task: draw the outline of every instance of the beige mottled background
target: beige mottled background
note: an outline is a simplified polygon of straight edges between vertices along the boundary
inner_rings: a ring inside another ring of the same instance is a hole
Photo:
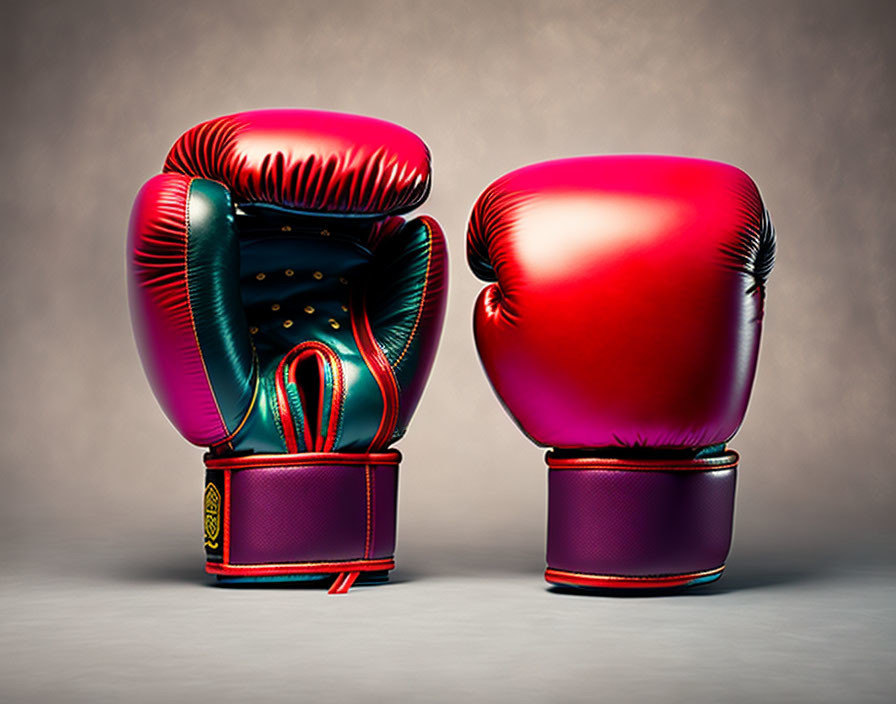
[[[778,264],[770,280],[766,324],[757,380],[748,416],[732,445],[742,453],[733,565],[789,564],[812,553],[823,564],[876,552],[891,559],[896,518],[896,315],[894,162],[896,158],[896,4],[862,2],[325,2],[11,2],[3,7],[2,34],[2,309],[0,556],[7,565],[55,563],[88,570],[109,554],[125,572],[159,576],[173,563],[185,580],[201,580],[201,451],[186,444],[164,419],[143,377],[129,327],[124,277],[124,238],[130,205],[142,182],[158,171],[170,144],[184,129],[211,117],[250,108],[296,106],[362,113],[397,122],[419,133],[434,153],[434,189],[424,210],[440,220],[448,237],[452,268],[448,317],[434,375],[407,437],[399,445],[403,453],[398,560],[411,575],[483,573],[508,568],[539,579],[544,539],[545,474],[541,457],[504,414],[479,367],[471,336],[470,309],[480,286],[464,264],[465,222],[476,196],[496,177],[527,162],[591,153],[660,152],[728,160],[749,172],[760,186],[779,233]]]

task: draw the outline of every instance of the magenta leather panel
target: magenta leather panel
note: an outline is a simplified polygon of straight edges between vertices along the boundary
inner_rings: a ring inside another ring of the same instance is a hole
[[[391,123],[369,117],[321,111],[283,109],[250,111],[209,120],[189,130],[177,140],[169,153],[163,170],[218,180],[234,192],[234,201],[268,203],[304,211],[371,215],[404,212],[418,206],[428,195],[430,183],[430,154],[422,140],[410,131]]]
[[[139,192],[132,210],[129,229],[128,253],[131,318],[135,336],[146,374],[163,410],[171,421],[189,441],[199,445],[212,445],[228,435],[212,392],[196,337],[186,275],[187,219],[186,213],[191,177],[178,174],[163,174],[151,178]]]
[[[736,468],[705,471],[659,471],[600,469],[550,470],[547,539],[547,563],[549,568],[589,575],[642,577],[676,575],[706,571],[723,566],[730,547],[736,476]]]
[[[420,216],[406,226],[412,227],[419,223],[423,224],[431,235],[429,239],[429,258],[424,285],[410,342],[403,343],[403,351],[395,366],[413,364],[415,371],[412,375],[401,374],[401,401],[396,428],[402,429],[408,425],[419,403],[429,378],[429,373],[434,363],[444,321],[448,295],[449,269],[448,256],[445,238],[441,226],[430,216]]]
[[[230,490],[230,564],[327,562],[391,557],[394,552],[398,465],[369,465],[371,474],[369,511],[366,466],[362,464],[322,464],[297,467],[266,467],[232,471]]]
[[[470,265],[481,278],[497,280],[483,291],[475,305],[474,326],[478,351],[492,385],[523,430],[539,445],[561,448],[603,448],[620,447],[693,448],[725,442],[734,435],[743,418],[755,372],[763,309],[764,277],[773,257],[773,243],[761,252],[768,218],[754,182],[740,169],[716,162],[672,157],[622,156],[577,158],[532,165],[505,176],[487,188],[475,205],[467,234]]]

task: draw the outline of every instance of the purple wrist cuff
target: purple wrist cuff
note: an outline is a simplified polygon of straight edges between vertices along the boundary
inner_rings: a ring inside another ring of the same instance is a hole
[[[546,580],[555,584],[605,588],[667,588],[712,581],[720,576],[730,547],[738,455],[730,450],[717,457],[669,461],[598,458],[560,458],[550,451],[547,456],[549,471],[549,491]]]
[[[230,458],[206,458],[205,525],[206,568],[209,573],[232,577],[263,577],[297,575],[324,575],[336,573],[387,570],[393,568],[399,452],[392,451],[372,454],[316,453],[247,456]]]

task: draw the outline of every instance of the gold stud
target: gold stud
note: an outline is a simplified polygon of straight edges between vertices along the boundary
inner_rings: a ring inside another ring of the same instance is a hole
[[[271,306],[271,310],[277,312],[275,311],[279,311],[281,307],[280,304],[276,303]]]
[[[348,280],[343,276],[340,276],[339,279],[338,279],[341,284],[348,284]]]
[[[264,273],[258,273],[255,278],[259,281],[261,281],[265,279],[266,278],[266,274]]]
[[[325,237],[329,237],[331,233],[327,229],[323,229],[320,234]]]
[[[250,334],[254,335],[258,333],[260,328],[253,326],[249,328]]]
[[[281,231],[286,232],[291,232],[292,230],[291,226],[287,225],[285,225],[281,227]]]
[[[293,325],[293,321],[288,319],[283,322],[283,327],[285,328],[289,328]]]
[[[285,275],[288,277],[292,277],[294,274],[295,273],[294,270],[290,269],[286,269],[285,271]]]
[[[347,306],[343,304],[341,307],[343,311],[344,312],[348,312],[348,308]]]
[[[332,318],[328,320],[330,325],[334,330],[340,328],[340,326],[339,322]]]
[[[304,307],[304,312],[308,314],[313,314],[315,310],[313,306],[309,305],[308,305]]]
[[[315,271],[313,274],[313,278],[316,280],[321,280],[324,276],[322,272],[320,271]]]

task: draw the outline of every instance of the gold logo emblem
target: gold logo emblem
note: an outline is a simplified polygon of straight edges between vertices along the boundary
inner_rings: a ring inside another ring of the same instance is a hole
[[[217,540],[219,535],[221,524],[220,518],[221,504],[221,497],[219,491],[213,483],[208,483],[206,487],[204,498],[204,515],[205,547],[216,549],[219,545]]]

